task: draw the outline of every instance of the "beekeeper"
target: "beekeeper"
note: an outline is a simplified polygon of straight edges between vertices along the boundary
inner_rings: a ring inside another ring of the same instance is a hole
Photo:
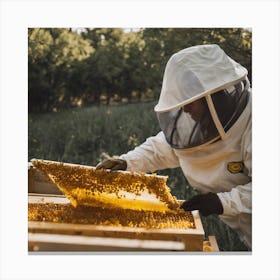
[[[228,56],[219,46],[214,44],[195,46],[181,50],[170,58],[166,66],[160,97],[155,109],[159,122],[162,131],[155,136],[149,138],[142,144],[126,154],[121,155],[118,159],[109,159],[98,164],[97,168],[105,168],[115,170],[131,170],[145,172],[152,172],[163,169],[181,167],[186,178],[190,185],[202,193],[181,204],[186,211],[199,210],[202,215],[218,214],[221,220],[237,232],[244,243],[251,249],[252,190],[251,179],[251,91],[247,75],[247,70]]]

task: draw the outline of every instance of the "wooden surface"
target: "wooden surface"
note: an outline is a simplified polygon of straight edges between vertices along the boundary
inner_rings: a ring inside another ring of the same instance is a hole
[[[29,193],[28,196],[28,203],[36,203],[38,204],[43,203],[47,203],[64,204],[69,204],[70,202],[69,198],[68,200],[64,195],[51,194],[33,193]]]
[[[184,251],[184,243],[182,242],[171,241],[151,240],[134,239],[120,238],[106,238],[102,237],[90,236],[83,236],[75,235],[75,236],[59,234],[33,233],[28,233],[29,245],[29,251]]]
[[[37,159],[32,159],[30,163],[29,161],[29,168],[32,168],[32,161],[42,161],[46,163],[54,163],[58,164],[63,163],[64,166],[79,167],[83,167],[89,169],[94,169],[97,167],[93,166],[85,165],[70,163],[54,161],[49,160]],[[116,172],[127,174],[130,174],[131,172],[132,171],[116,170]],[[160,178],[164,178],[166,179],[169,177],[167,176],[159,175],[155,175]],[[145,176],[149,177],[150,176],[154,177],[154,174],[150,174],[146,173]],[[142,174],[142,172],[133,172],[136,174]]]
[[[31,166],[29,166],[28,173],[28,193],[32,193],[49,194],[62,194],[61,192],[55,184],[43,173],[36,169]]]
[[[210,251],[214,252],[218,252],[219,250],[219,249],[216,238],[214,237],[216,236],[208,236],[208,237],[210,244],[212,250]]]
[[[32,252],[83,252],[87,251],[96,252],[105,251],[110,252],[123,251],[185,251],[185,247],[184,242],[176,241],[150,240],[120,238],[116,238],[89,236],[55,234],[41,233],[28,233],[28,250]],[[206,253],[219,251],[215,236],[209,236],[209,241],[203,241],[203,251]]]

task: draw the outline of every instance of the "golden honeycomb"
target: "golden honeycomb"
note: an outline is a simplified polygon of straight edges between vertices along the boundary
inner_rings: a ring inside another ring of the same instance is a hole
[[[131,209],[138,210],[147,210],[163,212],[174,211],[180,206],[175,197],[171,195],[170,190],[166,184],[167,177],[157,176],[156,174],[148,175],[140,173],[130,172],[123,172],[117,171],[111,172],[107,170],[97,170],[93,167],[82,166],[50,161],[38,160],[32,160],[32,165],[47,175],[59,188],[71,202],[74,207],[80,205],[98,207]],[[133,194],[139,198],[145,191],[150,194],[154,195],[160,203],[156,203],[153,201],[141,200],[133,198],[129,199],[125,198],[126,193]]]
[[[118,208],[112,209],[79,205],[75,208],[70,204],[42,203],[28,203],[28,221],[39,221],[61,223],[86,224],[99,225],[133,227],[159,229],[188,229],[195,228],[194,220],[191,212],[186,212],[181,209],[171,212],[164,212],[124,209]]]

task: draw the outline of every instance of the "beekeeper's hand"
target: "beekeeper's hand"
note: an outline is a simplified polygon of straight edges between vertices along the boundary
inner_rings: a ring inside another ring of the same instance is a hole
[[[189,200],[184,202],[181,206],[185,211],[199,210],[199,211],[203,216],[207,216],[213,214],[218,214],[218,215],[222,214],[224,209],[223,208],[222,204],[217,194],[213,193],[209,193],[200,195],[197,195],[193,197]]]
[[[103,161],[98,164],[97,163],[96,169],[109,169],[113,171],[116,170],[126,170],[127,168],[127,164],[125,160],[119,159],[111,158]]]

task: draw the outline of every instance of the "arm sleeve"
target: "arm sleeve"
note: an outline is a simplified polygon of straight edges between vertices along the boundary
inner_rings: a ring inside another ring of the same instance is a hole
[[[179,166],[179,162],[178,158],[171,147],[166,141],[166,140],[162,131],[155,136],[149,138],[142,144],[126,154],[121,155],[120,158],[126,160],[127,164],[127,170],[142,172],[155,172],[153,171],[169,168],[175,168]]]
[[[235,216],[241,213],[251,214],[252,212],[252,205],[251,194],[252,196],[251,187],[251,182],[249,183],[244,185],[240,185],[234,188],[229,192],[219,193],[217,194],[219,197],[222,203],[224,210],[223,215],[231,216]]]
[[[252,214],[252,184],[253,183],[249,182],[243,185],[239,185],[235,187],[229,192],[217,193],[222,203],[224,210],[223,216],[224,215],[234,216],[241,213]],[[242,148],[243,160],[245,168],[245,171],[250,179],[252,175],[252,157],[251,124],[249,124],[247,129],[244,134],[241,145]]]

